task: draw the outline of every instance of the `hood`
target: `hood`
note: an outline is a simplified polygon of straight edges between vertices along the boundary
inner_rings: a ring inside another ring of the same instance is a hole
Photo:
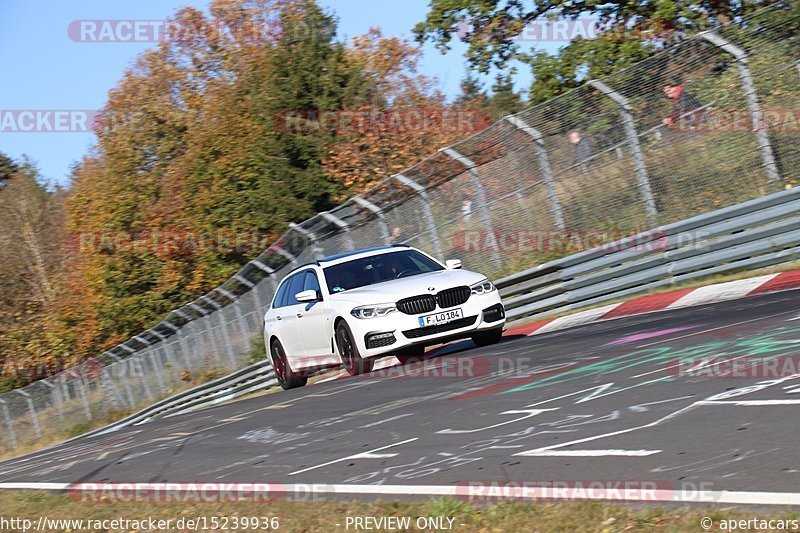
[[[331,295],[331,299],[337,301],[351,301],[358,304],[372,304],[393,302],[400,299],[421,294],[434,294],[448,288],[474,284],[486,278],[484,275],[466,270],[444,270],[398,279],[349,290]],[[428,287],[433,287],[434,291],[429,291]]]

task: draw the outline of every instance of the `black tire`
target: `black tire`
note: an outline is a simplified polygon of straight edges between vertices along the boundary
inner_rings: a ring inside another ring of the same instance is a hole
[[[360,356],[357,345],[355,343],[351,332],[345,321],[341,321],[336,329],[336,343],[338,347],[340,356],[347,372],[352,376],[360,375],[371,372],[374,365],[374,361],[370,359],[365,359]]]
[[[416,345],[404,349],[396,354],[395,357],[404,365],[412,362],[416,362],[422,360],[425,350],[425,345]]]
[[[495,329],[478,332],[472,335],[471,338],[476,345],[481,347],[495,344],[501,341],[503,329],[501,328],[497,328]]]
[[[271,342],[270,353],[275,374],[279,384],[285,390],[301,387],[306,385],[308,378],[306,376],[293,372],[290,367],[284,350],[280,342],[276,338]]]

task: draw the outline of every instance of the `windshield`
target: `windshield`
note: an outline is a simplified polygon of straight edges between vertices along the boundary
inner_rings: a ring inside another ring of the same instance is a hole
[[[445,270],[443,266],[415,250],[402,250],[353,260],[324,268],[324,272],[329,292],[332,294],[356,288],[401,278],[408,277],[440,270]]]

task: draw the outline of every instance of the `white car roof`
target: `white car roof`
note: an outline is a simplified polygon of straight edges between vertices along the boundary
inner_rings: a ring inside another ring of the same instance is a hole
[[[318,259],[317,264],[322,267],[325,267],[365,257],[380,255],[396,251],[407,250],[416,250],[406,245],[392,245],[390,246],[383,246],[363,249],[346,252]]]

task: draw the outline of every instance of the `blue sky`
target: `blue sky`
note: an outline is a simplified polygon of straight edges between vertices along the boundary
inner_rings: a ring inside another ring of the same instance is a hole
[[[153,45],[146,43],[96,43],[74,42],[67,34],[68,25],[74,20],[161,20],[171,16],[180,6],[191,5],[205,10],[207,0],[143,0],[119,2],[106,0],[30,0],[22,1],[0,0],[0,61],[5,73],[0,89],[0,110],[96,110],[104,105],[109,91],[140,52]],[[14,158],[27,154],[39,168],[44,178],[51,183],[67,184],[70,166],[81,159],[92,144],[92,133],[19,132],[0,131],[0,150]],[[364,33],[372,26],[380,26],[386,35],[411,37],[411,27],[425,17],[428,0],[405,0],[401,2],[388,2],[349,0],[318,0],[321,5],[334,11],[338,17],[340,35],[350,37]],[[430,45],[425,45],[421,71],[438,79],[446,95],[457,95],[459,82],[465,72],[464,45],[455,41],[451,53],[442,55]],[[517,81],[519,87],[526,87],[531,79],[521,72]]]

